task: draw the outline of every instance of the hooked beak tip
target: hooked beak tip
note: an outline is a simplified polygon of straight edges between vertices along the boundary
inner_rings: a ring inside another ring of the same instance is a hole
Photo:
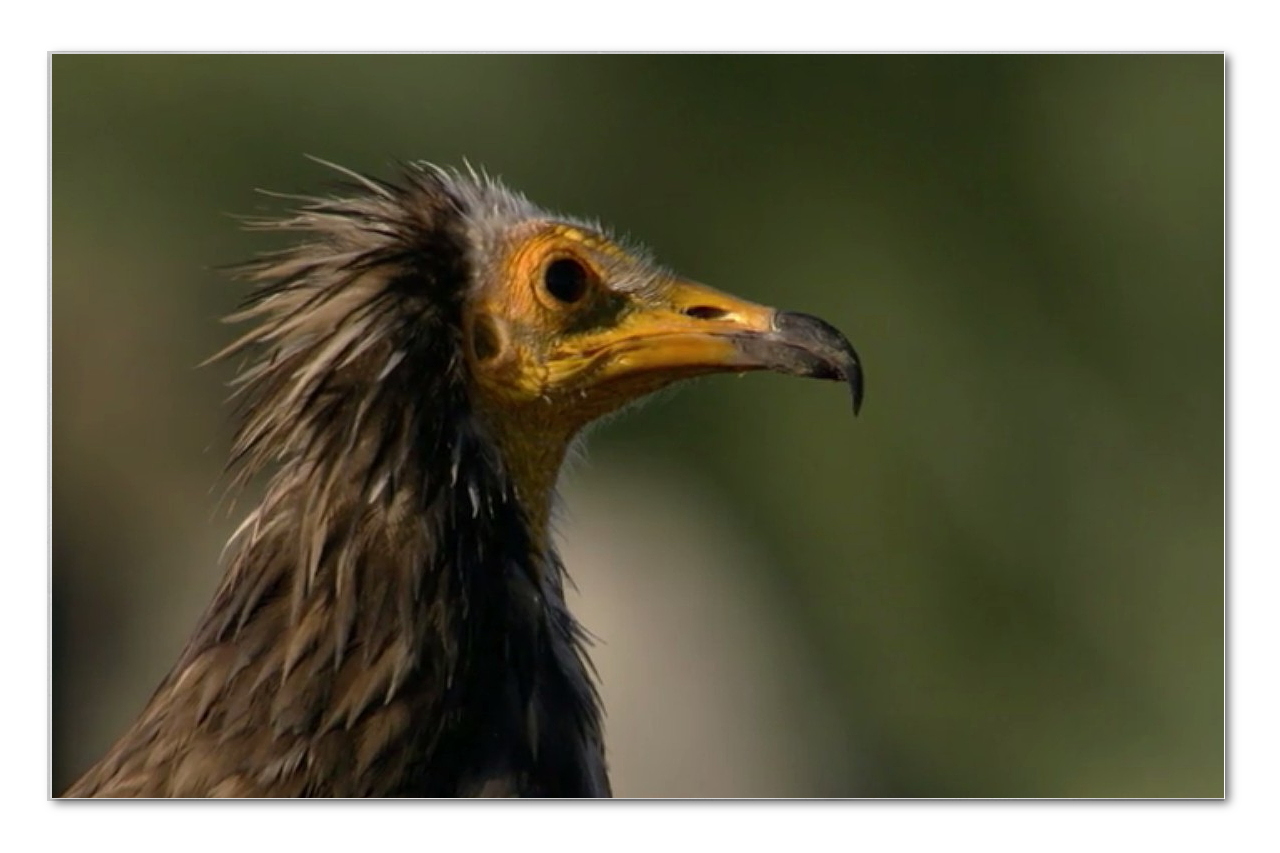
[[[854,416],[860,412],[865,392],[864,373],[857,353],[846,337],[835,327],[818,317],[796,312],[779,311],[774,315],[771,332],[763,338],[770,343],[763,354],[769,368],[806,377],[845,381],[850,389]]]

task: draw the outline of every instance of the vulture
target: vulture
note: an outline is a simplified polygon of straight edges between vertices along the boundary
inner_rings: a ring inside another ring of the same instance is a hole
[[[599,704],[584,632],[565,605],[565,572],[548,529],[561,462],[587,424],[673,382],[714,373],[765,370],[848,383],[856,413],[864,395],[861,363],[844,335],[819,318],[754,304],[672,274],[643,250],[586,221],[549,213],[484,174],[411,162],[389,181],[342,169],[341,184],[318,196],[290,196],[292,212],[249,226],[295,234],[294,244],[235,269],[252,290],[232,320],[250,325],[215,358],[239,357],[243,365],[235,378],[236,428],[228,466],[233,486],[261,476],[262,497],[227,543],[225,575],[178,659],[139,715],[103,757],[64,793],[68,797],[589,797],[611,795]]]

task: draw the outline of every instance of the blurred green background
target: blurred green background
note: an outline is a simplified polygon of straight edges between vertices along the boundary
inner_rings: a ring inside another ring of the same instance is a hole
[[[303,153],[388,177],[395,159],[481,164],[547,208],[599,219],[649,244],[664,262],[692,277],[755,300],[821,315],[845,331],[861,351],[869,381],[863,417],[852,421],[842,388],[772,376],[702,380],[594,431],[588,461],[568,474],[563,536],[584,622],[598,636],[618,794],[642,796],[1221,796],[1224,792],[1223,487],[1224,61],[1221,56],[64,56],[53,57],[53,793],[58,793],[120,734],[175,658],[218,580],[218,551],[243,510],[214,511],[227,440],[226,367],[195,368],[233,334],[217,321],[243,294],[216,269],[277,243],[240,231],[231,215],[282,210],[252,189],[319,190],[335,177]]]

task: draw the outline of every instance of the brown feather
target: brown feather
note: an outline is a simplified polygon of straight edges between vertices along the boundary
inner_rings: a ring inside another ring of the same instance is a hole
[[[526,208],[495,185],[415,165],[398,187],[364,178],[343,197],[305,200],[297,213],[256,227],[307,235],[297,246],[254,262],[240,272],[258,288],[233,321],[256,323],[214,358],[250,357],[233,384],[238,421],[229,466],[233,489],[270,472],[262,498],[233,535],[225,577],[180,658],[134,723],[104,757],[67,791],[66,796],[451,796],[485,791],[568,796],[608,793],[598,710],[579,638],[554,627],[566,619],[559,561],[539,548],[499,460],[471,411],[466,371],[458,352],[461,309],[472,281],[467,217]],[[556,718],[557,743],[527,743],[550,725],[526,726],[529,716]]]

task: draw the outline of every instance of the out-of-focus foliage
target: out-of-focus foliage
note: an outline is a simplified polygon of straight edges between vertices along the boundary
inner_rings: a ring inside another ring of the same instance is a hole
[[[805,792],[833,795],[1218,796],[1224,792],[1223,639],[1223,57],[1143,56],[607,57],[56,56],[53,61],[54,792],[60,791],[127,723],[172,661],[217,581],[217,551],[243,508],[213,512],[226,440],[225,367],[194,369],[231,334],[216,322],[242,295],[216,268],[278,243],[240,231],[230,216],[284,209],[251,189],[314,190],[333,178],[303,152],[386,176],[398,158],[482,164],[546,207],[596,217],[647,242],[674,269],[747,297],[821,315],[843,328],[862,352],[869,380],[864,415],[854,423],[839,388],[777,376],[705,380],[592,433],[593,482],[618,459],[658,460],[697,479],[716,512],[750,533],[757,557],[742,572],[799,641],[840,728],[828,752],[857,751],[857,761],[816,766]]]

